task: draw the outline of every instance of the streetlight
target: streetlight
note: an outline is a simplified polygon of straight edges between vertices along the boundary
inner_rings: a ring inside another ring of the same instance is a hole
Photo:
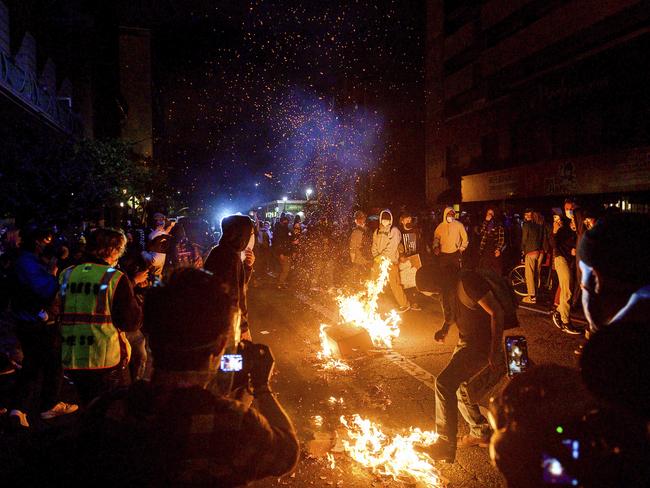
[[[287,196],[283,196],[282,201],[283,199],[283,212],[287,213],[286,212],[286,208],[287,202],[288,199]]]
[[[311,188],[308,188],[306,191],[306,198],[308,201],[311,195],[312,195],[313,191]]]

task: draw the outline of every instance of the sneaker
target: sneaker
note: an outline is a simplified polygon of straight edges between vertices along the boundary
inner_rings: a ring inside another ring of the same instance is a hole
[[[570,322],[566,323],[562,323],[562,330],[566,333],[572,335],[581,335],[584,333],[584,329],[581,328],[576,326]]]
[[[536,297],[532,296],[527,296],[522,299],[522,303],[531,304],[536,304]]]
[[[485,439],[471,435],[472,434],[467,434],[457,439],[457,448],[461,449],[470,447],[477,446],[484,448],[488,447],[489,443],[489,438]]]
[[[75,404],[71,404],[60,402],[53,407],[49,410],[45,411],[40,414],[41,418],[46,420],[73,413],[78,410],[78,406]]]
[[[9,417],[11,425],[14,430],[20,430],[29,429],[30,425],[28,421],[26,413],[15,409],[10,411]]]
[[[455,459],[455,450],[452,450],[448,445],[438,442],[428,446],[416,446],[416,450],[417,450],[426,454],[434,461],[441,461],[449,464],[454,463]]]
[[[397,312],[401,314],[406,312],[410,310],[411,308],[411,306],[409,305],[408,305],[398,308]]]
[[[410,308],[411,308],[412,311],[420,311],[423,309],[417,303],[413,303]]]
[[[560,313],[557,311],[552,311],[551,314],[552,320],[554,324],[558,329],[563,330],[564,330],[564,326],[561,317]]]

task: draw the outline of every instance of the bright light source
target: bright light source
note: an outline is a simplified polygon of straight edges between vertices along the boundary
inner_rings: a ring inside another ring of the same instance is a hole
[[[259,183],[256,182],[254,185],[255,187],[259,187]]]
[[[282,198],[283,202],[287,202],[288,198],[289,197],[285,196]]]
[[[309,187],[306,191],[306,193],[307,197],[311,196],[311,195],[313,192],[314,191],[310,188]]]
[[[152,197],[149,196],[145,197],[146,202],[147,201],[149,201],[152,199],[150,198]]]
[[[125,203],[124,205],[124,202],[120,202],[120,207],[124,207]]]

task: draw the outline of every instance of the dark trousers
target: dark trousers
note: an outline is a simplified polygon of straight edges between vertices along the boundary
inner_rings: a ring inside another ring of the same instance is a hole
[[[120,366],[107,370],[92,371],[84,370],[68,370],[67,375],[73,382],[79,395],[80,400],[83,405],[87,405],[95,398],[112,391],[122,386],[126,386],[130,384],[130,376],[129,369],[125,367]]]
[[[461,266],[460,261],[461,257],[461,253],[458,251],[454,253],[442,253],[438,256],[440,268],[442,273],[457,274],[460,270]],[[454,323],[456,319],[452,305],[452,300],[451,295],[457,292],[455,289],[443,289],[441,294],[442,298],[441,304],[445,323]]]
[[[490,428],[486,419],[480,412],[478,404],[471,403],[467,388],[467,381],[485,367],[488,361],[488,346],[475,346],[459,341],[450,361],[444,369],[436,379],[435,398],[436,424],[437,432],[440,436],[440,442],[447,444],[450,453],[455,453],[457,442],[458,412],[460,411],[464,419],[468,422],[472,435],[484,437],[490,433]]]
[[[60,393],[63,380],[63,374],[61,360],[61,335],[59,326],[40,322],[19,322],[16,327],[16,335],[21,344],[23,355],[22,368],[19,370],[14,388],[12,409],[26,411],[31,398],[38,393],[40,382],[40,396],[36,406],[40,412],[47,411],[59,402]]]

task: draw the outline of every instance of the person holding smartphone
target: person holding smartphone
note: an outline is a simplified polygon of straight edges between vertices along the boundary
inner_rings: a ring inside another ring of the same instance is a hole
[[[278,477],[293,471],[299,457],[299,443],[292,423],[273,392],[270,383],[275,361],[269,348],[264,345],[247,343],[246,368],[255,403],[254,408],[210,390],[209,386],[219,368],[224,350],[239,317],[238,310],[232,308],[231,297],[224,291],[220,281],[206,271],[193,268],[180,268],[173,273],[164,285],[151,290],[145,303],[144,327],[149,335],[155,368],[150,382],[141,381],[117,393],[100,397],[89,410],[74,442],[67,441],[47,460],[58,468],[51,470],[36,469],[46,475],[49,484],[80,484],[89,479],[121,486],[240,486],[270,476]]]
[[[450,361],[436,379],[435,393],[436,401],[435,411],[437,432],[441,438],[426,451],[433,459],[454,462],[457,448],[476,446],[487,447],[492,431],[486,418],[481,414],[478,404],[472,402],[468,393],[467,382],[483,371],[486,377],[482,387],[486,393],[506,372],[502,340],[505,311],[492,290],[489,282],[477,272],[466,270],[453,274],[443,272],[440,266],[436,263],[419,268],[416,277],[416,284],[419,291],[426,295],[450,289],[450,305],[453,309],[460,337]],[[458,411],[470,426],[470,434],[457,439]],[[435,335],[435,340],[442,343],[445,339],[450,327],[446,323]]]

